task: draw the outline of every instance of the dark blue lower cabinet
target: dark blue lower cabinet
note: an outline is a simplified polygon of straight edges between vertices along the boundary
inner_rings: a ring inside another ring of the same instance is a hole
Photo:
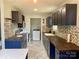
[[[79,59],[79,51],[60,51],[59,54],[59,59]]]
[[[21,44],[22,45],[20,40],[5,40],[5,48],[8,49],[14,49],[21,48]]]
[[[55,59],[55,47],[50,41],[50,59]]]

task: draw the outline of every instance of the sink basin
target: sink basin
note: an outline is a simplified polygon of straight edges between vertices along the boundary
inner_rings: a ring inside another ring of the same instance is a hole
[[[17,35],[15,36],[17,37],[23,37],[23,35],[19,34]]]
[[[48,36],[56,36],[54,34],[50,33],[46,33],[43,35]]]

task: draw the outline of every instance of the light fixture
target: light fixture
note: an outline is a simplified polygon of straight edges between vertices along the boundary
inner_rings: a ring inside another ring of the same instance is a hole
[[[34,3],[37,3],[37,0],[33,0]]]
[[[37,7],[36,9],[35,7],[34,11],[38,11]]]
[[[52,10],[52,8],[49,9]]]

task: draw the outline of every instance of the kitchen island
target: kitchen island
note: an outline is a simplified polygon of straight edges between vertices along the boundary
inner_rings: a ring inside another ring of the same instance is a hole
[[[0,50],[0,59],[28,59],[28,49],[27,48],[25,49],[4,49]]]
[[[9,38],[5,40],[5,48],[8,49],[13,49],[26,48],[27,46],[27,38],[26,34],[22,34],[18,35],[16,37],[16,35]]]

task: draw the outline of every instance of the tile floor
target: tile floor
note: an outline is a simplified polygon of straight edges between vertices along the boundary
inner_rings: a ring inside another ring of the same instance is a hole
[[[28,44],[29,51],[28,55],[28,59],[49,59],[43,45],[40,41],[34,41]]]

